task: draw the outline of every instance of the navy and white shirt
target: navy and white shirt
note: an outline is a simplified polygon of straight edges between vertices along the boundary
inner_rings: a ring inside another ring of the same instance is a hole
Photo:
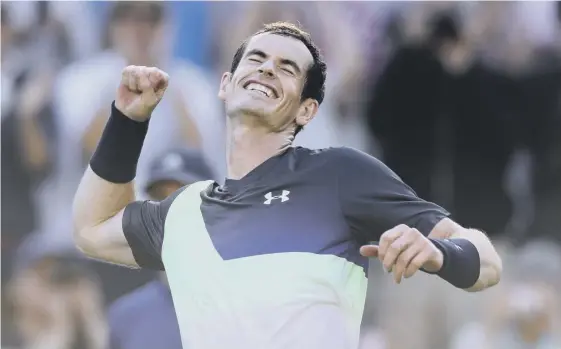
[[[234,348],[340,349],[357,347],[367,285],[366,272],[368,260],[359,254],[360,245],[379,239],[381,234],[399,224],[407,224],[427,235],[440,220],[448,216],[448,212],[435,204],[422,200],[393,172],[377,159],[351,148],[333,148],[317,150],[295,147],[267,160],[240,180],[227,179],[223,187],[212,181],[199,182],[183,188],[160,203],[148,201],[131,203],[125,210],[123,229],[138,264],[142,267],[165,270],[169,280],[184,346],[203,349],[221,348],[225,345]]]

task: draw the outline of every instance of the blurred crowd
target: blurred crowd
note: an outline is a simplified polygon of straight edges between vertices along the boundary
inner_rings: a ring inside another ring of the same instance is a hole
[[[501,249],[506,274],[499,286],[479,295],[458,291],[426,274],[394,286],[376,262],[371,263],[369,295],[363,323],[362,347],[376,349],[482,348],[497,349],[561,349],[561,100],[561,2],[105,2],[3,1],[1,5],[1,184],[2,348],[41,349],[105,349],[112,338],[111,308],[119,298],[142,287],[156,294],[165,288],[165,275],[136,271],[82,259],[75,250],[72,238],[71,205],[76,187],[103,130],[123,67],[130,65],[158,66],[172,78],[166,95],[154,113],[139,164],[137,180],[139,198],[157,198],[170,190],[146,191],[153,164],[175,148],[197,154],[218,182],[225,177],[225,117],[216,95],[221,73],[228,70],[237,45],[264,23],[282,20],[301,24],[320,46],[328,64],[327,97],[314,121],[297,136],[295,144],[315,148],[346,145],[379,157],[423,198],[445,206],[460,224],[484,230]],[[143,311],[129,305],[128,312]]]

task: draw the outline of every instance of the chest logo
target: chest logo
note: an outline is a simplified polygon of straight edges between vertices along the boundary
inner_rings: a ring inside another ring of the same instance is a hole
[[[265,205],[269,205],[271,204],[273,200],[279,199],[282,201],[280,202],[285,202],[289,200],[289,197],[290,191],[286,190],[283,190],[281,195],[277,195],[275,196],[270,192],[264,195],[265,199],[266,199],[264,202]]]

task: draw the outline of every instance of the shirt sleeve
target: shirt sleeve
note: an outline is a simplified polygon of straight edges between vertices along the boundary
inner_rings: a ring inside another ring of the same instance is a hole
[[[126,239],[131,249],[136,262],[141,268],[160,270],[164,270],[164,266],[161,257],[161,253],[164,236],[164,229],[166,217],[170,207],[176,198],[186,187],[183,187],[161,202],[149,201],[137,201],[130,204],[125,208],[123,217],[122,228]]]
[[[438,222],[449,215],[447,211],[436,204],[423,200],[390,169],[378,159],[357,150],[349,148],[339,148],[336,164],[338,171],[338,189],[343,213],[354,235],[362,242],[378,240],[384,232],[400,224],[404,224],[417,229],[423,234],[427,236]]]

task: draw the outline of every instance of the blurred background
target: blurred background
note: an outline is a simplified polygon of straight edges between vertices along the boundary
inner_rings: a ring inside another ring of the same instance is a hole
[[[462,225],[484,229],[498,246],[504,262],[505,275],[500,285],[482,294],[467,294],[427,275],[418,275],[396,286],[374,261],[370,267],[368,300],[363,323],[362,348],[383,349],[544,349],[561,348],[561,123],[561,2],[125,2],[1,1],[1,193],[2,349],[108,349],[113,330],[110,319],[115,300],[162,278],[150,272],[132,270],[82,259],[72,246],[71,203],[75,189],[102,132],[122,69],[127,65],[158,66],[170,74],[170,87],[154,116],[139,165],[139,189],[146,180],[152,160],[171,149],[183,148],[200,154],[218,180],[224,177],[224,114],[216,96],[221,73],[228,70],[234,53],[241,41],[269,21],[297,22],[310,33],[323,51],[328,65],[327,97],[314,121],[297,137],[296,144],[314,148],[347,145],[378,156],[422,197],[446,207]],[[143,335],[133,323],[126,334],[133,337]],[[142,309],[127,307],[132,316]],[[121,343],[110,347],[130,348]]]

